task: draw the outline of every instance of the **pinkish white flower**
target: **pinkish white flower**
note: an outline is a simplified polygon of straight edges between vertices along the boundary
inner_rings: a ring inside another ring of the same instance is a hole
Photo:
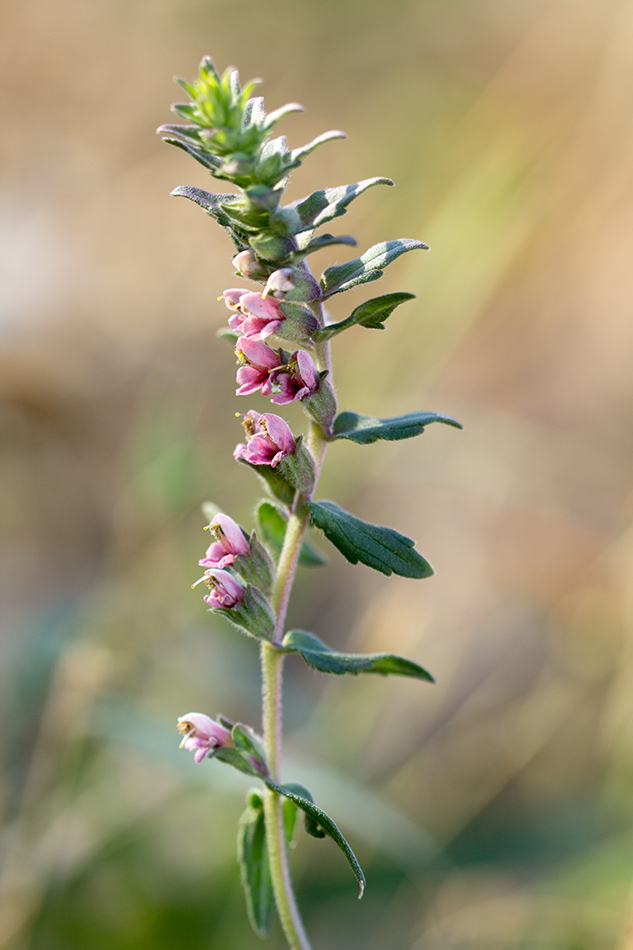
[[[231,608],[242,602],[245,596],[245,589],[226,569],[210,569],[205,571],[204,575],[191,586],[196,587],[199,583],[204,583],[212,593],[205,595],[204,600],[213,608]]]
[[[275,271],[269,276],[263,292],[264,297],[270,295],[278,299],[284,299],[287,293],[295,289],[295,284],[292,278],[293,272],[292,268],[283,268]]]
[[[229,326],[236,332],[255,340],[262,340],[275,333],[285,319],[276,300],[244,289],[230,289],[223,292],[224,302],[229,309],[236,312],[229,317]]]
[[[236,379],[238,386],[236,395],[249,395],[261,389],[267,395],[271,388],[266,389],[271,371],[283,366],[278,353],[263,342],[244,336],[238,340],[235,351],[237,357],[240,364]]]
[[[254,279],[263,278],[266,274],[266,272],[258,260],[253,250],[246,249],[236,254],[232,261],[234,267],[241,276]]]
[[[241,529],[232,518],[224,514],[218,514],[207,527],[216,540],[210,544],[203,559],[199,561],[200,566],[220,569],[228,567],[234,562],[235,557],[249,555],[249,545]]]
[[[239,443],[234,452],[235,459],[242,459],[255,465],[270,465],[274,467],[286,456],[293,454],[296,449],[296,443],[292,432],[286,422],[280,417],[271,413],[260,414],[251,409],[244,417],[242,423],[246,432],[247,440],[246,444]]]
[[[194,752],[194,760],[199,763],[216,749],[225,746],[233,746],[231,732],[219,723],[202,713],[192,712],[178,719],[178,729],[183,735],[180,747]]]
[[[298,350],[291,357],[288,363],[272,370],[267,383],[262,389],[265,394],[277,390],[273,396],[271,401],[276,404],[285,404],[297,400],[301,400],[313,394],[318,390],[320,381],[318,372],[312,358],[306,351]]]

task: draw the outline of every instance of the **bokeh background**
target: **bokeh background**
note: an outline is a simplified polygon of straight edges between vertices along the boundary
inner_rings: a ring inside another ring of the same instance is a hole
[[[227,236],[195,206],[168,196],[178,183],[214,187],[202,168],[153,135],[178,95],[172,76],[194,77],[202,54],[240,68],[243,79],[262,75],[268,108],[299,99],[308,111],[283,123],[292,147],[332,127],[345,129],[349,139],[322,148],[295,177],[288,197],[376,175],[393,177],[397,189],[373,189],[355,203],[338,232],[355,233],[362,247],[393,237],[421,237],[433,250],[406,256],[389,269],[380,290],[417,293],[381,333],[356,328],[335,344],[341,406],[380,416],[427,408],[455,415],[465,431],[436,426],[410,442],[333,448],[320,491],[364,517],[411,533],[438,571],[431,581],[387,580],[328,551],[329,566],[300,576],[289,619],[343,648],[401,652],[432,669],[438,684],[366,678],[331,681],[288,661],[285,778],[305,783],[346,833],[367,873],[369,887],[361,904],[349,869],[333,844],[301,837],[293,857],[299,896],[315,946],[336,950],[626,950],[633,946],[633,675],[631,575],[633,564],[633,117],[633,0],[176,0],[26,0],[1,7],[2,136],[0,329],[2,584],[2,848],[0,945],[15,950],[244,950],[260,945],[245,919],[235,857],[235,828],[250,781],[219,764],[196,765],[179,749],[174,719],[193,708],[259,724],[259,673],[255,646],[207,613],[191,587],[205,542],[200,504],[210,499],[250,528],[257,486],[230,456],[239,437],[232,351],[213,334],[227,316],[217,294],[234,283]],[[334,301],[337,318],[371,294],[361,289]],[[313,257],[315,268],[346,258],[343,250]],[[276,924],[266,946],[286,945]]]

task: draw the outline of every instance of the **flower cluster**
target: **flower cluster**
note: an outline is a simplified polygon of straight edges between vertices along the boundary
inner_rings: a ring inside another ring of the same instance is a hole
[[[405,238],[378,243],[353,260],[329,266],[317,281],[306,263],[307,254],[334,245],[356,245],[354,238],[317,232],[320,227],[345,214],[351,201],[376,184],[394,184],[384,177],[321,190],[289,204],[281,204],[289,175],[315,148],[343,134],[327,132],[301,148],[287,149],[284,136],[270,139],[271,130],[285,114],[302,109],[295,102],[267,114],[261,98],[249,98],[253,83],[242,89],[235,69],[220,75],[207,57],[194,84],[179,81],[192,101],[173,106],[187,124],[161,126],[166,141],[186,151],[215,177],[228,182],[238,191],[215,193],[183,185],[172,193],[194,200],[226,230],[234,246],[233,264],[239,277],[260,283],[261,292],[239,287],[225,290],[221,297],[229,311],[228,326],[218,334],[231,340],[237,360],[236,395],[263,395],[276,407],[298,402],[310,418],[307,436],[295,435],[281,415],[253,410],[239,413],[246,438],[235,447],[234,459],[254,469],[271,497],[257,504],[255,529],[249,534],[228,515],[219,512],[207,526],[212,539],[199,563],[204,573],[192,586],[206,585],[205,603],[261,643],[265,735],[262,740],[246,725],[193,712],[177,720],[183,746],[198,763],[211,756],[265,782],[265,797],[253,793],[240,823],[239,854],[249,911],[256,933],[265,937],[275,900],[290,946],[309,950],[290,887],[286,833],[288,814],[300,807],[305,812],[305,829],[316,837],[329,836],[343,851],[363,891],[364,877],[353,852],[334,823],[314,802],[308,790],[295,783],[280,784],[281,666],[286,653],[298,653],[311,668],[336,675],[370,673],[405,675],[432,682],[432,676],[417,663],[391,654],[347,654],[331,648],[306,630],[286,630],[286,612],[297,565],[324,563],[304,536],[312,525],[352,564],[361,563],[387,576],[430,577],[434,570],[407,536],[389,527],[367,523],[330,501],[315,501],[315,487],[328,445],[344,438],[360,445],[413,438],[433,421],[460,425],[448,417],[421,411],[385,420],[338,409],[331,381],[330,338],[355,326],[381,330],[395,308],[414,296],[409,293],[391,293],[360,302],[340,323],[330,322],[323,308],[329,297],[381,278],[384,268],[408,251],[427,248],[421,241]],[[264,870],[272,886],[260,887]],[[283,817],[279,797],[286,799]]]

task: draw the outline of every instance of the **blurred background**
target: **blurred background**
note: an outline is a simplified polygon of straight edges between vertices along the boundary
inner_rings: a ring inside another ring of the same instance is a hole
[[[366,898],[358,904],[354,879],[333,843],[300,836],[293,858],[299,897],[315,947],[336,950],[629,950],[633,945],[633,607],[631,584],[633,561],[633,204],[633,0],[240,0],[26,0],[1,7],[2,138],[0,327],[2,590],[2,848],[0,946],[17,950],[245,950],[260,945],[246,921],[235,856],[235,829],[250,781],[220,764],[195,765],[178,747],[175,718],[193,709],[260,724],[257,648],[210,614],[190,587],[206,544],[200,504],[210,499],[250,528],[258,485],[231,457],[241,432],[233,413],[268,403],[234,398],[234,355],[214,334],[227,317],[216,296],[235,283],[228,238],[201,210],[168,194],[179,183],[217,188],[201,167],[153,135],[179,94],[171,77],[194,78],[202,55],[239,67],[243,80],[261,75],[268,109],[298,99],[308,111],[282,124],[292,148],[330,128],[347,130],[349,140],[323,147],[294,177],[288,198],[379,174],[395,179],[397,189],[373,189],[355,204],[336,233],[355,233],[361,248],[396,236],[422,238],[433,250],[406,256],[389,269],[379,291],[343,294],[331,308],[338,319],[366,297],[401,289],[418,294],[378,333],[356,328],[335,343],[340,407],[383,416],[428,408],[461,419],[464,432],[439,426],[406,443],[333,447],[319,492],[368,519],[410,533],[438,571],[430,581],[391,579],[346,562],[323,542],[330,565],[300,575],[289,620],[351,650],[393,650],[426,665],[438,679],[435,687],[403,679],[327,679],[290,660],[287,665],[285,779],[303,782],[342,827],[368,875]],[[312,258],[317,270],[348,255],[338,248]],[[266,947],[286,946],[276,924]]]

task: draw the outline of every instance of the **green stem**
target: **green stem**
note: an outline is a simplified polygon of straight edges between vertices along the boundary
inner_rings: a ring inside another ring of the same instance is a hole
[[[266,754],[272,780],[280,785],[282,714],[282,681],[284,654],[278,648],[283,638],[286,613],[302,542],[309,520],[308,505],[301,504],[289,516],[271,598],[271,605],[276,617],[275,633],[272,643],[261,642],[261,655],[263,690],[263,729]],[[298,909],[291,883],[280,794],[267,788],[264,800],[264,811],[271,876],[276,904],[280,920],[291,950],[311,950]],[[320,427],[312,421],[308,435],[307,444],[315,463],[315,485],[318,480],[328,442]],[[324,343],[317,347],[316,355],[319,368],[330,368],[329,343]],[[316,318],[322,323],[322,312],[320,307]]]

